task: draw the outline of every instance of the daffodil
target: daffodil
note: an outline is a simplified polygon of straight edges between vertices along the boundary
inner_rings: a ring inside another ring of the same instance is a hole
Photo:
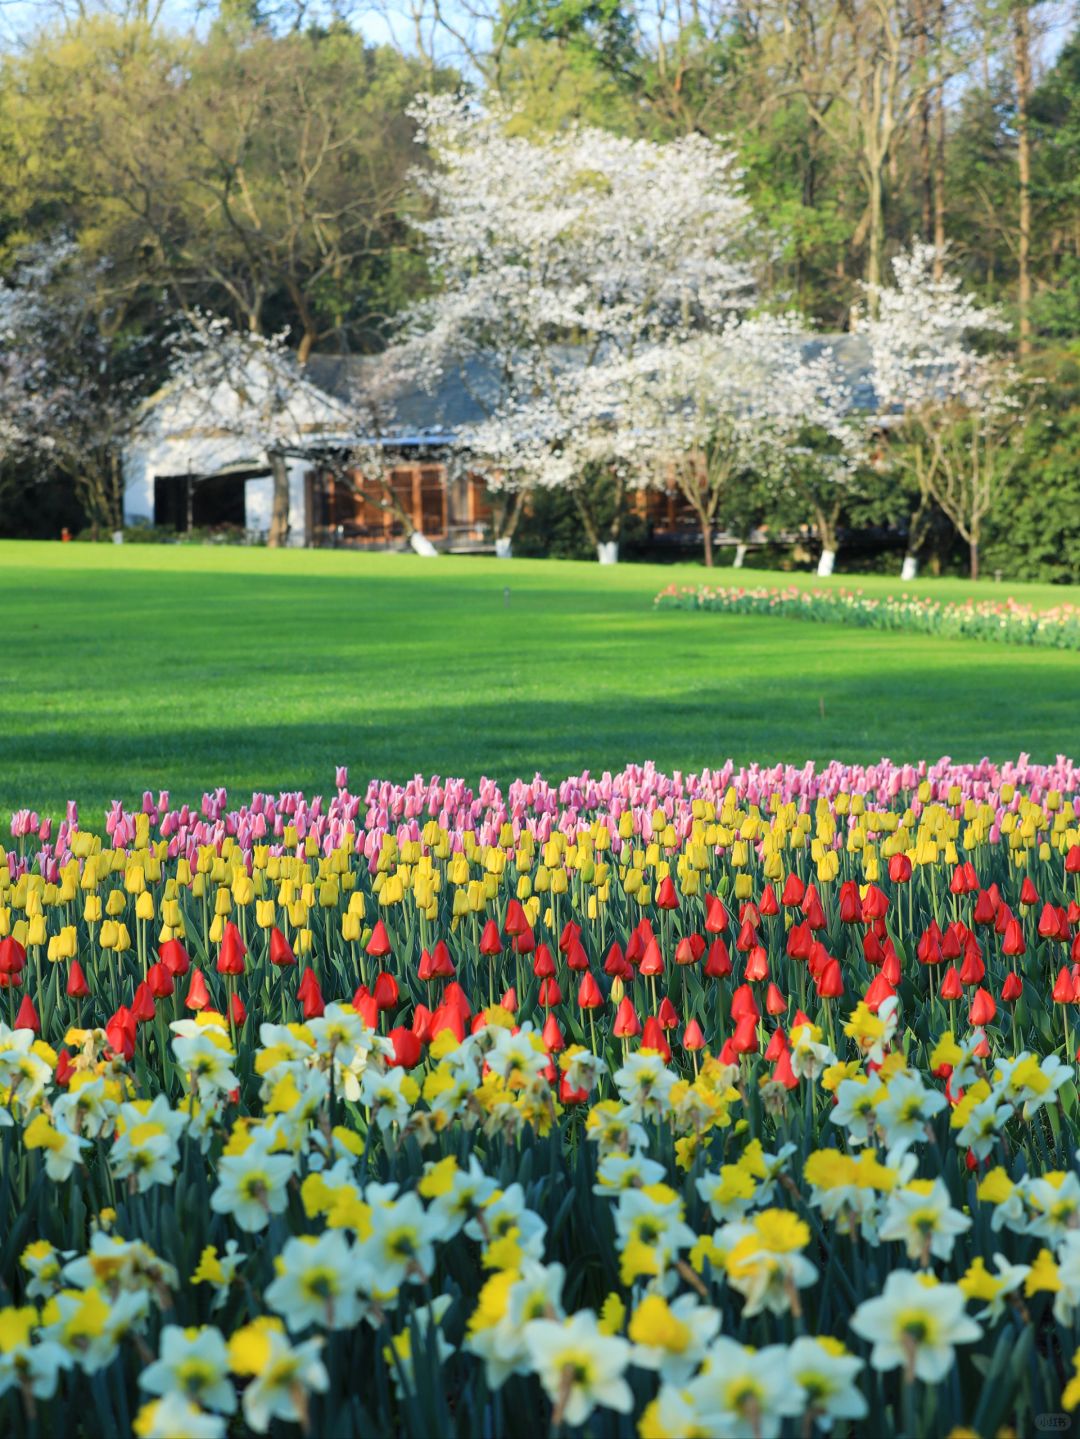
[[[319,1237],[304,1235],[287,1240],[275,1263],[276,1274],[264,1292],[267,1306],[283,1316],[290,1332],[298,1332],[312,1324],[329,1330],[352,1329],[364,1313],[359,1291],[362,1276],[362,1262],[340,1230],[328,1230]]]
[[[907,1186],[893,1190],[887,1197],[885,1212],[877,1234],[881,1240],[897,1240],[904,1243],[908,1258],[927,1264],[931,1256],[945,1260],[951,1259],[956,1237],[972,1228],[972,1220],[951,1205],[949,1192],[941,1179],[933,1181],[911,1180]]]
[[[624,1376],[631,1356],[631,1345],[621,1337],[601,1334],[593,1311],[581,1310],[563,1321],[545,1319],[533,1321],[526,1326],[524,1334],[529,1363],[553,1405],[552,1428],[564,1424],[573,1427],[583,1425],[597,1407],[628,1413],[633,1405],[632,1391]]]
[[[727,1337],[719,1337],[713,1341],[701,1373],[685,1386],[684,1393],[693,1410],[697,1427],[705,1435],[724,1435],[728,1439],[777,1439],[785,1418],[801,1414],[806,1406],[804,1392],[791,1373],[787,1351],[783,1345],[773,1345],[757,1350],[746,1347]]]
[[[909,1382],[915,1377],[933,1385],[943,1381],[954,1365],[956,1346],[976,1341],[983,1335],[980,1325],[964,1313],[965,1295],[957,1285],[936,1283],[930,1276],[897,1269],[888,1275],[882,1295],[862,1302],[852,1315],[851,1326],[855,1333],[873,1345],[869,1363],[879,1371],[902,1367]]]
[[[139,1387],[151,1395],[179,1397],[192,1404],[227,1415],[234,1413],[237,1406],[235,1390],[229,1374],[228,1348],[221,1332],[212,1326],[188,1329],[166,1324],[162,1330],[157,1360],[141,1371],[138,1380]]]

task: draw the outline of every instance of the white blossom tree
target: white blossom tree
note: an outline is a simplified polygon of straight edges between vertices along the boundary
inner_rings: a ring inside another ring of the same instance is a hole
[[[870,343],[873,382],[883,427],[895,435],[902,462],[909,465],[919,499],[911,518],[903,578],[915,578],[918,553],[934,503],[938,505],[968,545],[972,580],[978,578],[981,531],[1007,480],[1007,443],[1023,416],[1016,399],[1016,374],[1010,362],[977,346],[977,339],[1005,332],[1008,328],[997,309],[981,306],[948,271],[935,279],[935,249],[919,242],[893,261],[893,284],[868,295],[868,313],[860,320]]]
[[[662,340],[671,346],[701,331],[716,330],[746,311],[755,299],[752,268],[753,226],[733,156],[721,145],[696,134],[664,145],[575,127],[539,140],[514,135],[505,114],[444,96],[424,98],[415,114],[435,166],[417,179],[433,203],[434,217],[420,223],[440,291],[411,308],[398,357],[432,386],[449,365],[483,374],[474,396],[488,418],[457,436],[472,469],[483,469],[497,492],[518,494],[536,483],[573,485],[586,530],[593,522],[581,477],[584,460],[609,465],[617,486],[626,483],[619,397],[625,366],[641,350]],[[520,501],[502,506],[508,530],[521,510]],[[617,532],[596,538],[598,543],[617,540]]]
[[[123,523],[122,457],[139,400],[147,385],[146,342],[124,347],[112,332],[108,298],[108,277],[102,266],[86,267],[74,243],[62,237],[24,250],[9,283],[0,282],[0,464],[31,479],[51,471],[66,476],[92,528],[118,531]]]

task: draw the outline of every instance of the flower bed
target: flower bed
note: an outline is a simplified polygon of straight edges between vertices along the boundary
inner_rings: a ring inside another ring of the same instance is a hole
[[[942,602],[927,596],[908,595],[876,597],[842,588],[806,590],[794,587],[678,586],[672,584],[660,592],[653,603],[660,608],[703,610],[737,614],[769,615],[851,625],[858,627],[975,638],[1002,643],[1072,650],[1080,649],[1080,607],[1065,604],[1041,611],[1012,599]]]
[[[71,808],[58,829],[21,810],[0,880],[0,1423],[6,1435],[412,1434],[760,1435],[1031,1432],[1038,1418],[1080,1404],[1080,1221],[1074,1007],[1080,997],[1080,768],[1064,757],[1050,767],[1016,764],[761,768],[666,776],[647,766],[564,782],[373,784],[353,796],[343,770],[330,800],[260,795],[238,808],[219,790],[194,811],[147,793],[141,812],[111,811],[100,835]]]

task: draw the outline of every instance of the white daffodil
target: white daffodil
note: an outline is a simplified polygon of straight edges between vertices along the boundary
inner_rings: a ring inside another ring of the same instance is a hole
[[[849,1142],[854,1146],[868,1144],[877,1126],[877,1106],[886,1096],[887,1090],[876,1071],[864,1077],[843,1080],[836,1089],[836,1104],[830,1114],[831,1122],[847,1131]]]
[[[981,1326],[964,1313],[965,1295],[957,1285],[937,1283],[928,1275],[901,1270],[888,1274],[882,1295],[859,1304],[850,1322],[855,1333],[873,1345],[870,1362],[877,1371],[903,1368],[909,1381],[915,1377],[929,1384],[941,1383],[953,1367],[956,1345],[977,1341],[982,1336]]]
[[[957,1235],[971,1229],[972,1219],[951,1206],[949,1191],[943,1181],[913,1180],[906,1187],[895,1190],[887,1196],[885,1212],[879,1231],[879,1239],[896,1240],[905,1243],[908,1258],[927,1264],[931,1255],[947,1261],[951,1257]]]
[[[295,1333],[313,1324],[331,1330],[352,1329],[362,1317],[363,1307],[358,1292],[360,1267],[348,1240],[340,1230],[327,1230],[320,1237],[304,1236],[289,1238],[275,1262],[275,1277],[266,1288],[265,1299],[268,1306],[284,1317],[289,1330]]]
[[[468,1322],[465,1349],[484,1360],[488,1386],[493,1389],[500,1387],[512,1373],[523,1374],[529,1371],[529,1352],[525,1337],[525,1327],[533,1321],[544,1318],[560,1320],[564,1317],[561,1295],[565,1274],[562,1264],[544,1265],[526,1260],[519,1271],[505,1270],[492,1275],[483,1285],[475,1309]]]
[[[686,1382],[698,1369],[720,1327],[720,1314],[714,1307],[700,1304],[693,1295],[681,1295],[670,1303],[659,1294],[647,1294],[638,1305],[630,1319],[628,1335],[634,1345],[632,1364],[657,1371],[664,1382],[678,1385]]]
[[[613,1079],[625,1107],[625,1118],[630,1121],[662,1117],[667,1111],[671,1091],[677,1079],[675,1073],[668,1069],[659,1054],[637,1052],[628,1056],[623,1066],[614,1073]]]
[[[235,1374],[253,1377],[243,1392],[242,1405],[245,1422],[257,1433],[265,1433],[274,1419],[300,1424],[304,1430],[308,1427],[309,1395],[314,1392],[325,1392],[329,1386],[329,1376],[320,1356],[323,1340],[315,1337],[293,1347],[277,1321],[262,1319],[233,1334],[229,1342],[230,1361]]]
[[[239,1088],[239,1080],[230,1066],[235,1058],[226,1032],[215,1026],[198,1027],[195,1021],[176,1021],[170,1027],[175,1035],[172,1041],[173,1055],[189,1086],[202,1093],[208,1090],[226,1095]]]
[[[1024,1199],[1030,1213],[1027,1228],[1028,1233],[1048,1240],[1053,1246],[1062,1241],[1080,1226],[1080,1181],[1074,1172],[1058,1172],[1020,1182]]]
[[[171,1393],[162,1398],[151,1401],[144,1405],[135,1417],[132,1427],[137,1439],[224,1439],[227,1422],[216,1414],[206,1413],[178,1394]]]
[[[552,1428],[565,1424],[571,1427],[581,1426],[598,1406],[627,1414],[633,1406],[632,1391],[624,1376],[631,1354],[631,1346],[624,1338],[600,1333],[594,1312],[582,1309],[565,1321],[537,1320],[526,1325],[525,1338],[529,1361],[553,1405]]]
[[[812,1338],[804,1337],[795,1340],[788,1351],[788,1364],[792,1378],[803,1392],[806,1411],[822,1429],[829,1431],[837,1420],[860,1420],[868,1413],[867,1401],[854,1382],[865,1367],[864,1361],[850,1354],[840,1341],[826,1336]]]
[[[138,1385],[148,1393],[163,1397],[180,1397],[190,1403],[228,1415],[235,1412],[237,1404],[234,1386],[230,1377],[228,1349],[224,1337],[217,1328],[210,1326],[194,1329],[184,1329],[175,1325],[165,1325],[161,1334],[158,1359],[139,1374]]]
[[[620,1190],[630,1188],[640,1188],[663,1181],[666,1172],[663,1165],[649,1158],[638,1150],[631,1153],[616,1151],[605,1155],[599,1162],[597,1168],[597,1183],[592,1191],[598,1195],[615,1198]]]
[[[790,1211],[775,1208],[759,1212],[746,1221],[725,1226],[716,1233],[714,1244],[723,1253],[728,1284],[745,1297],[744,1316],[751,1317],[767,1308],[774,1313],[781,1314],[798,1307],[797,1290],[813,1284],[817,1280],[818,1268],[801,1252],[810,1242],[810,1227]]]
[[[394,1124],[405,1125],[410,1117],[412,1102],[406,1092],[411,1085],[415,1090],[415,1083],[403,1068],[398,1067],[384,1071],[368,1068],[364,1070],[359,1088],[359,1101],[372,1108],[374,1118],[380,1130],[385,1133]]]
[[[252,1143],[242,1153],[222,1156],[217,1165],[218,1184],[210,1199],[211,1208],[217,1213],[231,1215],[235,1223],[246,1232],[257,1232],[267,1227],[270,1215],[284,1212],[288,1203],[288,1183],[295,1171],[295,1160],[289,1154],[270,1154],[263,1143]]]
[[[996,1144],[1001,1133],[1013,1113],[1012,1106],[1002,1102],[996,1094],[992,1094],[973,1106],[967,1116],[966,1121],[957,1133],[957,1145],[963,1149],[968,1149],[980,1160],[986,1159]]]
[[[29,1392],[34,1398],[45,1400],[52,1398],[56,1391],[60,1371],[72,1367],[72,1357],[66,1348],[40,1332],[35,1343],[33,1335],[39,1324],[38,1310],[32,1306],[0,1309],[0,1397],[10,1389],[16,1387]]]
[[[1012,1264],[1000,1253],[995,1253],[994,1258],[996,1273],[988,1271],[981,1255],[976,1257],[957,1284],[969,1301],[986,1300],[986,1307],[975,1316],[978,1320],[998,1321],[1004,1313],[1009,1296],[1015,1292],[1025,1280],[1032,1266],[1024,1264]],[[1055,1312],[1057,1299],[1062,1297],[1060,1293],[1055,1298]],[[1061,1319],[1065,1324],[1070,1319]]]
[[[730,1439],[777,1439],[784,1419],[802,1413],[805,1407],[805,1394],[790,1371],[787,1349],[776,1344],[759,1350],[747,1348],[726,1337],[713,1340],[703,1371],[683,1390],[697,1417],[698,1432]]]
[[[912,1144],[926,1137],[926,1127],[931,1117],[946,1107],[946,1097],[938,1091],[926,1089],[918,1075],[901,1072],[889,1079],[887,1095],[877,1104],[878,1123],[884,1134],[890,1163],[895,1163],[904,1156]]]
[[[432,1274],[435,1261],[434,1244],[445,1236],[444,1219],[425,1209],[417,1194],[408,1193],[398,1199],[372,1205],[370,1217],[371,1233],[356,1250],[364,1275],[365,1288],[375,1296],[391,1296],[406,1282],[422,1283]],[[364,1197],[371,1204],[369,1185]]]
[[[512,1235],[521,1258],[538,1262],[542,1259],[547,1226],[544,1220],[526,1206],[524,1191],[520,1184],[514,1182],[504,1190],[496,1190],[475,1218],[466,1223],[465,1232],[468,1237],[481,1241],[487,1246]]]
[[[47,1240],[37,1240],[27,1245],[20,1255],[20,1265],[30,1277],[26,1287],[26,1297],[32,1299],[47,1299],[59,1288],[63,1264],[76,1256],[74,1251],[59,1251]]]

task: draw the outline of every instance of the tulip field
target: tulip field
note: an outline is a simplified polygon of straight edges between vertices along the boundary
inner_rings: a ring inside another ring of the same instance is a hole
[[[208,792],[195,808],[152,794],[85,827],[74,803],[58,823],[28,808],[13,814],[0,876],[0,1433],[13,1436],[436,1435],[748,1436],[1028,1434],[1066,1423],[1080,1401],[1080,1185],[1077,1048],[1080,1043],[1080,764],[1057,761],[745,767],[667,774],[645,763],[599,779],[351,783],[343,768],[325,795]]]

